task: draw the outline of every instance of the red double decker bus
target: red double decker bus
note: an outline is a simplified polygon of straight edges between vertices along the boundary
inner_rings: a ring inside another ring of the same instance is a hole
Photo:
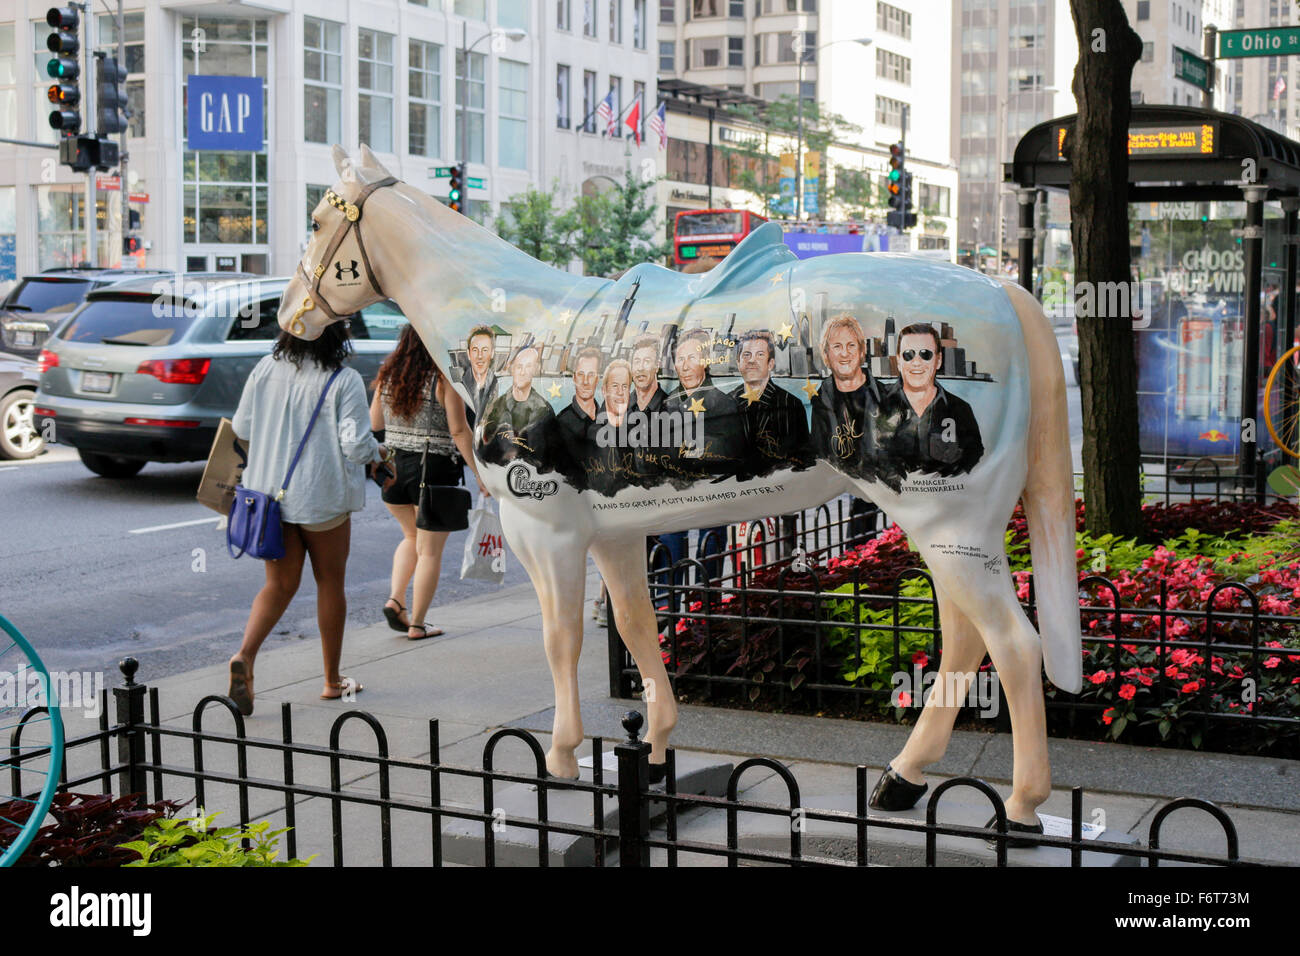
[[[746,235],[768,220],[761,215],[741,209],[712,209],[695,211],[684,211],[676,214],[674,226],[674,262],[678,267],[705,257],[724,258]]]

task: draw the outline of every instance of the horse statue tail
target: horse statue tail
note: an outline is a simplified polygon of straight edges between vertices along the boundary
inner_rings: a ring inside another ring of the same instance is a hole
[[[1022,497],[1028,524],[1039,627],[1046,673],[1054,685],[1069,693],[1078,693],[1082,685],[1082,648],[1076,552],[1076,513],[1064,371],[1055,334],[1042,308],[1031,294],[1015,283],[1003,281],[1021,322],[1029,358],[1031,407],[1028,437],[1028,473]]]

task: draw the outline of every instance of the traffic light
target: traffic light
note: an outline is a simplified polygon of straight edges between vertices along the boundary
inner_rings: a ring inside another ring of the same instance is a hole
[[[77,108],[81,99],[78,84],[80,69],[77,57],[80,47],[78,36],[80,17],[76,7],[52,7],[47,12],[46,21],[53,31],[47,38],[47,48],[54,56],[47,64],[47,75],[56,82],[47,89],[47,99],[57,108],[48,115],[49,123],[52,128],[63,132],[65,136],[74,136],[81,130],[81,115]]]
[[[122,239],[123,243],[123,255],[133,255],[139,253],[143,248],[141,239],[137,236],[133,235],[124,235]]]
[[[463,166],[458,164],[450,167],[448,201],[448,206],[458,212],[463,212],[463,204],[462,200],[463,190]]]
[[[905,155],[903,146],[901,142],[890,145],[890,153],[889,170],[887,180],[887,189],[889,193],[889,205],[891,209],[899,212],[903,211],[903,192],[905,184],[905,171],[904,167]]]
[[[125,113],[127,102],[125,86],[127,71],[113,57],[102,57],[97,59],[96,96],[95,105],[97,117],[97,134],[101,136],[123,132],[127,129],[127,119]]]

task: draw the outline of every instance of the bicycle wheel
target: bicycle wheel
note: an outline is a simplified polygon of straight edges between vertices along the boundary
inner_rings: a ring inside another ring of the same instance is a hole
[[[1263,403],[1265,422],[1268,432],[1279,448],[1294,458],[1300,459],[1300,438],[1297,434],[1297,423],[1300,419],[1300,364],[1296,364],[1300,356],[1300,346],[1293,346],[1282,355],[1271,370],[1266,381]],[[1274,403],[1279,407],[1276,419],[1273,414]]]
[[[0,807],[6,807],[6,812],[0,814],[0,867],[11,866],[21,856],[43,824],[59,783],[64,747],[64,731],[55,691],[47,670],[32,646],[8,619],[0,614],[0,683],[8,683],[10,691],[0,691],[0,769],[9,775],[10,797],[0,797]],[[26,783],[38,781],[40,785],[36,791],[27,790]]]

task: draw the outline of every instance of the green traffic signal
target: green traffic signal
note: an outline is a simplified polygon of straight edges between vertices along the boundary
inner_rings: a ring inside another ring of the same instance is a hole
[[[74,80],[78,78],[80,70],[79,64],[75,58],[60,56],[47,61],[47,73],[49,77],[56,79]]]
[[[889,171],[888,177],[891,182],[896,182],[900,177],[901,173],[898,168],[894,168]]]

